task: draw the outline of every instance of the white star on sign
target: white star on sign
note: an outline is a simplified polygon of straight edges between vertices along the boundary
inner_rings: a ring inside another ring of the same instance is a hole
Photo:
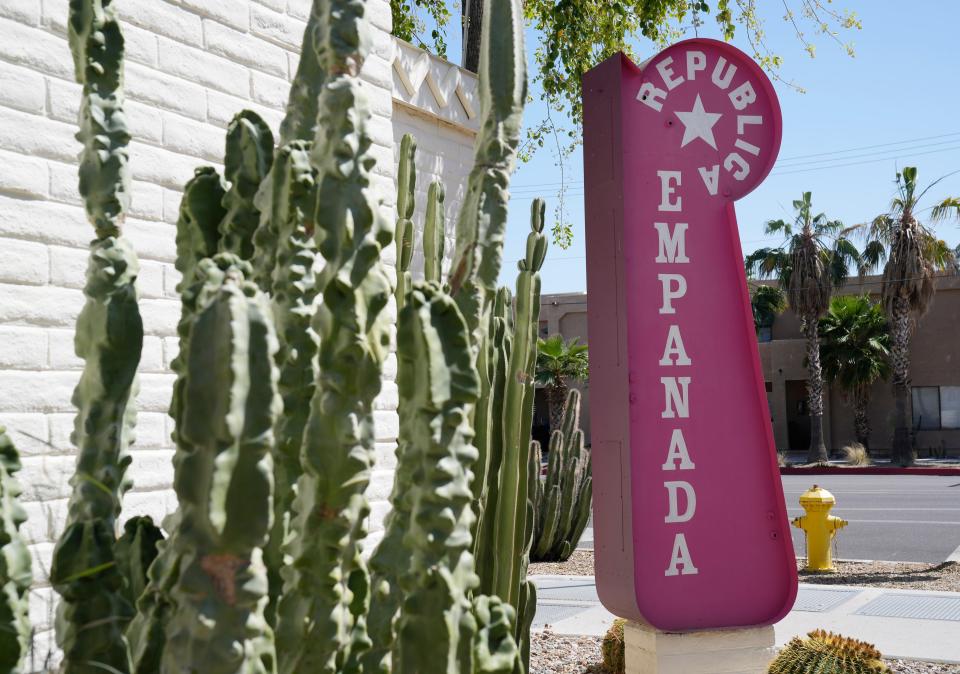
[[[709,113],[705,111],[699,93],[695,101],[692,112],[675,112],[685,127],[681,148],[697,138],[701,138],[714,149],[717,149],[713,131],[713,127],[722,115],[721,113]]]

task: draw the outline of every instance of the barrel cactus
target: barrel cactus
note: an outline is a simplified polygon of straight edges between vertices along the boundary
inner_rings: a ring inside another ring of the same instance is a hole
[[[592,466],[590,450],[584,446],[584,436],[579,424],[581,405],[580,392],[573,388],[568,394],[560,429],[556,430],[551,434],[545,483],[538,482],[534,500],[536,529],[531,556],[535,561],[563,562],[571,556],[589,520],[592,494]]]
[[[601,642],[602,664],[604,674],[625,674],[626,670],[624,628],[626,621],[621,618],[616,618],[605,634]]]
[[[822,630],[814,630],[805,638],[795,637],[788,643],[769,667],[769,674],[883,674],[892,671],[883,663],[881,653],[871,644],[838,635]]]
[[[13,475],[21,469],[19,455],[5,428],[0,425],[0,592],[0,671],[15,673],[26,671],[23,667],[25,656],[29,649],[31,632],[29,621],[29,589],[32,582],[31,556],[19,532],[20,527],[26,519],[26,514],[18,500],[22,489]]]

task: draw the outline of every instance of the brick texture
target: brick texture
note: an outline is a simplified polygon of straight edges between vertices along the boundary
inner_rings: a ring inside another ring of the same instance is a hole
[[[52,630],[54,595],[46,578],[54,541],[62,530],[75,455],[70,440],[74,419],[71,395],[83,365],[72,349],[74,325],[83,301],[82,290],[91,228],[85,219],[77,189],[77,142],[74,137],[79,95],[66,38],[66,3],[61,0],[0,0],[0,243],[7,259],[0,269],[0,423],[7,425],[24,457],[24,501],[30,518],[24,529],[35,559],[36,586],[31,607],[35,633],[35,670],[58,662]],[[130,473],[135,484],[124,500],[123,518],[146,513],[159,520],[177,507],[172,487],[172,424],[167,415],[173,377],[168,366],[177,353],[176,324],[180,310],[175,288],[180,276],[174,268],[176,219],[183,185],[198,165],[222,166],[225,125],[244,107],[257,111],[278,131],[311,0],[125,0],[119,7],[127,38],[127,114],[131,127],[132,205],[125,230],[141,258],[140,305],[146,330],[137,403],[139,417]],[[430,179],[442,179],[447,186],[448,251],[470,159],[473,134],[443,122],[443,113],[399,104],[393,67],[394,51],[388,0],[367,0],[375,25],[373,51],[363,67],[374,118],[370,128],[378,161],[373,182],[382,191],[384,216],[394,221],[396,148],[404,131],[418,135],[418,222]],[[395,356],[386,363],[383,390],[376,403],[378,461],[369,492],[372,505],[370,545],[380,537],[392,479],[398,424]],[[384,256],[392,266],[393,249]]]

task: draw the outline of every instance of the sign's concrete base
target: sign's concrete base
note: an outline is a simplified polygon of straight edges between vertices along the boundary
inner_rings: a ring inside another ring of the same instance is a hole
[[[773,626],[716,631],[681,633],[668,633],[659,631],[648,625],[628,621],[624,627],[626,674],[765,674],[770,663],[774,658],[775,635]]]

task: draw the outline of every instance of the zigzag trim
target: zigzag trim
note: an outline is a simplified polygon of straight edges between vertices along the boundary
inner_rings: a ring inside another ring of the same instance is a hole
[[[479,109],[478,82],[476,75],[394,37],[395,44],[393,70],[396,74],[393,90],[393,96],[406,104],[423,109],[423,105],[416,102],[425,83],[441,112],[427,110],[433,114],[473,130],[477,130]]]

